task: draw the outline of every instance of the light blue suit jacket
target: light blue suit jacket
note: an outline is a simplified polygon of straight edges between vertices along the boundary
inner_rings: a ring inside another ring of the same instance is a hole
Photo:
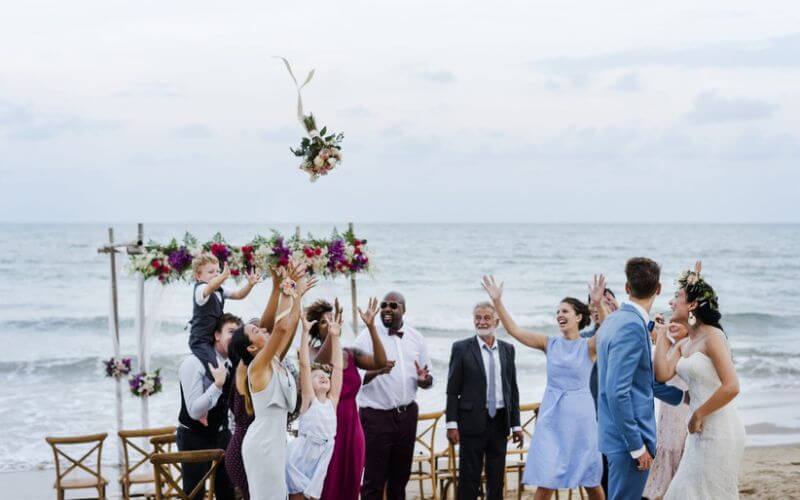
[[[631,304],[623,304],[621,308],[607,317],[601,326],[597,334],[599,449],[605,454],[636,451],[645,445],[653,457],[656,452],[656,429],[654,396],[672,405],[681,404],[684,392],[674,387],[655,382],[651,354],[651,345],[644,317]]]

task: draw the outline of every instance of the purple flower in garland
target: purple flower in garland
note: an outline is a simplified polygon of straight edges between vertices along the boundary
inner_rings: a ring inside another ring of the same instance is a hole
[[[214,243],[210,245],[210,250],[213,255],[216,256],[220,263],[221,264],[226,263],[230,254],[230,250],[226,244],[222,243]]]
[[[275,244],[272,248],[272,252],[275,257],[277,257],[279,266],[285,266],[289,263],[292,253],[291,249],[284,245],[284,239],[281,237],[275,240]]]
[[[168,262],[171,268],[180,273],[182,272],[190,266],[192,262],[192,255],[185,246],[182,246],[168,255]]]
[[[119,360],[112,357],[108,360],[104,360],[106,376],[109,377],[119,378],[130,373],[131,371],[131,358],[123,358]]]
[[[330,272],[334,272],[348,268],[349,267],[347,261],[345,244],[344,240],[336,239],[331,242],[328,248],[328,262],[327,266]]]
[[[368,258],[362,254],[355,254],[352,261],[350,264],[350,270],[354,272],[360,271],[366,268],[368,264]]]

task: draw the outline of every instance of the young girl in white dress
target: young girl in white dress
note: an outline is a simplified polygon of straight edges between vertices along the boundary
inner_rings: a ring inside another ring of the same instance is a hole
[[[336,408],[341,392],[343,376],[343,361],[340,334],[343,321],[341,310],[337,310],[335,320],[328,325],[328,334],[331,338],[333,368],[330,376],[323,365],[311,364],[309,349],[309,332],[314,322],[308,322],[303,314],[303,329],[299,355],[301,395],[301,406],[297,439],[291,442],[287,453],[286,480],[291,500],[300,500],[304,498],[320,499],[333,450],[336,431]]]

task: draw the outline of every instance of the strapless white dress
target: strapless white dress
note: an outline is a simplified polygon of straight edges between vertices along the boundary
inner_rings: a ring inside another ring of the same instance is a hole
[[[687,435],[683,455],[676,474],[671,483],[664,498],[666,500],[703,500],[707,499],[722,500],[738,498],[738,479],[745,446],[745,429],[734,400],[705,418],[702,432]],[[690,356],[679,359],[676,370],[678,374],[687,384],[690,396],[690,415],[707,400],[720,387],[721,382],[710,358],[702,352],[696,352]]]

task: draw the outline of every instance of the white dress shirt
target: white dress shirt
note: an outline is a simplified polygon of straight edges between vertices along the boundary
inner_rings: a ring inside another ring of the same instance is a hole
[[[205,368],[202,361],[197,356],[192,355],[185,358],[181,363],[179,369],[179,379],[187,411],[191,419],[198,420],[206,415],[215,406],[222,393],[222,389],[212,382],[207,389],[203,389],[204,381],[207,377]],[[217,360],[218,366],[230,366],[228,359],[221,357],[217,352]]]
[[[430,360],[423,336],[408,324],[404,324],[400,329],[403,333],[403,338],[388,334],[388,330],[382,323],[377,322],[376,326],[378,334],[386,352],[387,360],[395,361],[395,365],[389,373],[376,376],[367,384],[363,384],[357,398],[359,407],[386,410],[409,404],[415,401],[418,387],[418,378],[415,363],[421,368],[430,365]],[[372,341],[368,330],[364,329],[357,338],[353,347],[371,355],[373,351]]]
[[[489,392],[488,382],[490,379],[489,373],[490,361],[489,356],[494,357],[496,407],[498,410],[504,408],[502,373],[499,352],[499,341],[496,339],[490,348],[485,340],[478,335],[475,336],[481,353],[487,383],[486,398],[488,410]],[[446,422],[446,429],[457,429],[457,422],[453,421]],[[513,431],[521,430],[521,426],[513,427]]]

